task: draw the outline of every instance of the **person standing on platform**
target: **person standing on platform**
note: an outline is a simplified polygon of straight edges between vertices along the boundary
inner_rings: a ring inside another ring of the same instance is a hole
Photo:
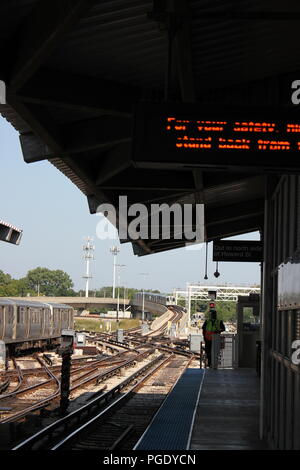
[[[212,343],[214,335],[220,335],[224,330],[225,332],[225,327],[223,321],[217,318],[217,313],[215,309],[210,309],[210,318],[204,322],[202,327],[205,344],[205,350],[207,358],[208,363],[208,367],[211,367],[212,361]]]

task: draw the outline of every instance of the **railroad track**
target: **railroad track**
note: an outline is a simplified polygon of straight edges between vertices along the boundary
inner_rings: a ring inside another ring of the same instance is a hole
[[[153,415],[161,405],[165,397],[179,377],[190,363],[191,359],[175,357],[171,354],[161,354],[110,390],[95,398],[89,403],[52,424],[14,447],[13,450],[34,449],[45,449],[58,450],[75,449],[85,450],[89,449],[106,450],[112,450],[116,448],[132,448],[149,423]]]
[[[170,310],[173,312],[173,316],[167,321],[161,325],[158,329],[151,331],[148,333],[147,334],[148,337],[153,337],[163,335],[163,334],[167,328],[168,322],[169,321],[177,323],[182,317],[183,314],[182,309],[174,306],[170,306],[169,309]]]
[[[177,341],[179,340],[173,342],[169,339],[162,336],[162,334],[166,328],[164,324],[159,329],[154,331],[155,335],[147,334],[149,335],[140,335],[136,334],[134,338],[125,336],[125,340],[129,341],[124,345],[123,343],[119,343],[110,335],[105,333],[105,341],[103,338],[103,334],[101,334],[101,340],[98,342],[101,344],[105,343],[106,344],[118,345],[129,350],[133,350],[133,348],[130,349],[128,345],[129,343],[134,344],[138,347],[147,346],[149,347],[154,346],[161,351],[165,351],[188,357],[194,356],[198,358],[200,357],[200,353],[193,353],[189,351],[189,341]],[[175,312],[173,319],[179,320],[182,316],[182,312]],[[174,343],[174,347],[169,346],[170,343]],[[98,341],[98,338],[93,338],[93,341]],[[160,331],[160,334],[157,333]]]
[[[118,343],[114,336],[102,333],[97,335],[90,333],[90,340],[112,355],[108,356],[104,354],[82,358],[73,358],[71,366],[71,382],[70,391],[73,405],[81,395],[91,397],[103,394],[104,390],[108,389],[104,396],[108,397],[112,388],[117,387],[115,376],[120,376],[126,369],[130,370],[136,366],[137,362],[145,361],[157,351],[170,357],[181,357],[181,361],[188,361],[194,356],[181,345],[174,347],[169,346],[169,340],[162,338],[166,323],[155,331],[156,337],[140,335],[137,328],[131,329],[131,333],[127,337],[128,343]],[[32,368],[29,359],[20,359],[26,367],[22,369],[14,359],[14,368],[0,374],[0,410],[0,423],[5,423],[16,421],[30,413],[49,406],[51,402],[55,403],[60,395],[60,383],[61,365],[53,365],[45,356],[42,361],[36,354],[34,359],[39,362],[39,367]],[[173,309],[174,313],[171,321],[179,321],[182,315],[180,310]],[[134,434],[134,429],[124,430],[121,441],[130,432]],[[137,345],[132,348],[132,343]],[[47,359],[47,364],[43,361]]]
[[[165,331],[167,329],[168,321],[167,321],[158,328],[143,335],[143,337],[150,337],[162,335]],[[178,322],[182,317],[183,313],[181,308],[176,306],[169,306],[169,310],[173,311],[173,315],[170,320],[170,321],[174,322]],[[125,330],[125,334],[130,342],[131,336],[141,335],[141,327],[136,327]],[[111,345],[113,344],[114,338],[114,333],[107,333],[104,332],[97,335],[98,338],[102,338],[104,340],[110,338]],[[123,346],[115,340],[115,344],[121,347]],[[124,344],[123,347],[127,347]]]
[[[55,402],[60,396],[60,368],[54,372],[36,355],[36,359],[43,370],[40,370],[38,375],[34,377],[35,383],[32,382],[33,377],[29,376],[23,377],[19,388],[7,393],[0,395],[0,424],[16,421],[30,413],[49,406],[51,402]],[[93,387],[106,382],[113,377],[119,375],[128,369],[145,360],[155,352],[155,348],[151,347],[146,350],[140,350],[126,351],[115,356],[97,360],[77,367],[71,371],[71,383],[70,390],[72,398],[76,398],[88,388],[89,393]]]
[[[0,396],[1,403],[0,412],[0,424],[2,424],[14,421],[24,417],[29,413],[38,409],[43,408],[60,395],[60,382],[58,379],[41,359],[36,356],[36,359],[44,369],[44,371],[46,378],[37,383],[32,384],[28,384],[29,376],[25,381],[22,375],[22,382],[16,391],[16,389]]]
[[[171,340],[165,338],[157,337],[144,337],[146,336],[135,337],[135,339],[130,339],[130,342],[138,346],[149,346],[147,347],[155,346],[158,350],[163,350],[188,357],[194,356],[197,357],[200,355],[197,353],[193,353],[188,350],[188,343],[180,345],[176,345],[173,347],[167,345],[171,343]],[[106,339],[106,343],[111,344],[109,343],[115,344],[115,340]]]
[[[118,361],[116,365],[112,365],[108,362],[108,370],[104,371],[98,369],[93,369],[88,371],[76,378],[72,378],[71,383],[70,391],[72,392],[77,389],[85,386],[93,382],[98,384],[103,382],[107,379],[115,375],[121,371],[119,370],[123,370],[133,366],[138,362],[140,362],[155,352],[155,348],[152,348],[140,354],[132,354],[131,357]]]
[[[15,359],[13,361],[15,368],[6,380],[9,383],[4,393],[3,388],[0,397],[0,424],[16,421],[21,418],[32,412],[46,407],[60,396],[60,380],[61,366],[48,366],[36,355],[32,358],[26,360],[38,362],[39,368],[29,368],[22,370]],[[74,388],[79,388],[84,386],[94,378],[90,376],[101,368],[109,369],[116,368],[117,364],[121,367],[126,361],[126,354],[121,355],[90,361],[83,365],[74,363],[71,369],[71,378],[78,382]],[[85,374],[85,380],[79,380]]]

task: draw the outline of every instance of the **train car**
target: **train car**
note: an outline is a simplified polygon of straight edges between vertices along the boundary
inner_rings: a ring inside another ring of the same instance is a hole
[[[167,301],[167,297],[160,294],[157,294],[145,292],[139,292],[135,294],[134,295],[133,300],[133,304],[138,305],[142,305],[143,299],[143,295],[144,297],[144,302],[149,302],[156,303],[164,305],[166,305]]]
[[[175,296],[167,296],[166,304],[167,306],[170,305],[176,305],[176,300]]]
[[[167,296],[160,294],[149,293],[145,292],[144,295],[144,301],[147,302],[152,302],[157,303],[168,306],[169,305],[176,305],[176,300],[174,296]],[[140,304],[142,303],[143,299],[143,294],[144,293],[140,292],[135,294],[133,299],[133,303]]]
[[[0,298],[0,340],[3,340],[10,354],[18,350],[34,347],[48,347],[58,345],[62,329],[73,329],[74,324],[73,317],[73,308],[64,304],[46,303],[21,300],[17,300],[6,298]]]
[[[205,321],[205,313],[203,312],[197,312],[193,314],[192,315],[191,322],[192,326],[197,326]]]

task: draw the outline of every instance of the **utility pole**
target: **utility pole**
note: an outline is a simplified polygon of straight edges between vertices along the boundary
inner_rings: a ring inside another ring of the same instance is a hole
[[[90,266],[90,260],[95,258],[92,252],[93,252],[95,248],[91,243],[93,241],[93,237],[84,237],[85,241],[86,239],[86,243],[87,244],[83,245],[84,256],[83,256],[86,261],[86,274],[82,277],[86,280],[85,297],[88,297],[89,291],[89,281],[92,277],[89,270]]]
[[[145,292],[144,291],[144,287],[143,285],[142,292],[142,326],[144,323],[145,307],[145,303],[144,296]],[[150,273],[140,273],[140,275],[145,276],[146,276]]]
[[[120,300],[120,291],[119,293],[120,287],[120,274],[118,274],[118,290],[117,307],[117,329],[118,331],[119,323],[119,318]],[[121,264],[115,264],[115,267],[120,267],[118,268],[124,267],[127,265]]]
[[[126,290],[125,283],[124,281],[124,285],[123,300],[123,318],[125,318],[125,300]]]
[[[118,290],[117,307],[117,331],[119,328],[119,316],[120,300],[120,275],[118,275]]]
[[[115,297],[115,285],[116,267],[116,257],[117,255],[120,251],[118,247],[116,246],[114,246],[110,248],[110,252],[112,253],[113,257],[113,300]]]
[[[187,288],[188,292],[187,301],[188,321],[188,326],[190,330],[191,324],[191,293],[191,285],[189,284],[188,283]]]

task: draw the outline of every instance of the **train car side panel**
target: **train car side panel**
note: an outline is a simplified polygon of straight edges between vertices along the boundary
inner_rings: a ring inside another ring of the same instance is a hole
[[[5,305],[4,310],[5,321],[4,338],[5,341],[8,340],[11,342],[13,339],[13,333],[14,313],[14,309],[13,305]]]
[[[0,340],[3,340],[4,336],[4,307],[0,305]]]
[[[16,335],[15,339],[18,340],[23,340],[26,336],[27,331],[28,315],[28,310],[26,306],[23,306],[19,305],[17,306],[16,307],[16,314],[17,318],[16,325]]]

